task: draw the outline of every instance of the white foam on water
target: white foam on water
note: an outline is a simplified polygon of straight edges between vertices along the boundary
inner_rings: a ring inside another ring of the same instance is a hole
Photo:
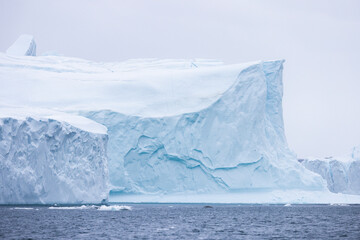
[[[11,209],[22,210],[32,210],[35,208],[23,207],[16,207]]]
[[[100,206],[97,210],[104,211],[112,211],[127,210],[132,210],[132,207],[131,206],[119,205],[113,205],[109,206],[104,205]]]
[[[64,206],[62,207],[52,206],[47,209],[60,210],[81,210],[94,209],[97,207],[94,205],[83,205],[81,206]]]
[[[330,206],[351,206],[349,204],[341,203],[334,203],[330,204]]]

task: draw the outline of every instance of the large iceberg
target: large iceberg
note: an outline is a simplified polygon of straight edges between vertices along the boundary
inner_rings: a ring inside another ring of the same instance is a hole
[[[299,159],[299,163],[300,162],[308,169],[320,175],[327,181],[327,185],[330,191],[336,193],[356,194],[360,194],[360,146],[357,147],[354,147],[350,156],[320,158]]]
[[[0,168],[2,180],[1,202],[97,202],[105,199],[110,190],[110,201],[152,201],[162,195],[162,201],[190,201],[251,202],[279,202],[283,201],[316,202],[320,193],[324,193],[321,203],[334,196],[326,189],[326,182],[320,175],[309,170],[297,161],[296,156],[287,146],[282,115],[282,78],[283,60],[224,65],[221,61],[201,59],[179,60],[140,59],[114,63],[100,63],[62,56],[16,57],[0,53],[0,106],[1,126],[2,156]],[[338,202],[343,200],[342,195],[337,195]],[[9,152],[19,150],[19,156]],[[41,110],[15,110],[20,108]],[[351,202],[360,202],[358,197]]]
[[[82,117],[35,109],[28,110],[24,109],[16,109],[0,108],[0,204],[9,203],[13,204],[46,203],[99,203],[107,200],[108,192],[108,174],[106,154],[107,135],[105,127]]]
[[[297,161],[295,156],[288,148],[284,134],[281,103],[282,99],[282,67],[283,61],[271,61],[254,63],[241,68],[237,67],[237,72],[228,88],[224,90],[212,101],[202,108],[172,116],[160,117],[132,116],[107,110],[88,112],[83,115],[104,125],[108,128],[109,140],[108,154],[109,158],[110,180],[113,187],[112,193],[177,194],[210,193],[248,191],[267,191],[277,189],[297,189],[318,190],[323,188],[321,178],[305,170]],[[211,74],[226,79],[228,72],[218,66],[217,71],[211,70]],[[192,83],[196,86],[196,81],[203,80],[194,78]],[[180,91],[193,91],[189,85],[190,89],[180,89]],[[217,84],[210,80],[206,84]]]

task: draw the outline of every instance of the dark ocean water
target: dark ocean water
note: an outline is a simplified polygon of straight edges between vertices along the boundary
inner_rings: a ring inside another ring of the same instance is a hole
[[[95,207],[87,207],[83,209],[65,209],[61,208],[49,209],[49,206],[22,206],[31,209],[23,209],[19,206],[0,206],[0,239],[139,239],[360,239],[360,205],[341,206],[319,205],[294,205],[290,206],[278,205],[216,205],[207,206],[200,204],[127,204],[132,210],[101,211]]]

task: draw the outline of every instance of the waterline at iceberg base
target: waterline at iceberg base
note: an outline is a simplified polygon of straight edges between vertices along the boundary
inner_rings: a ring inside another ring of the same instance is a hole
[[[99,203],[108,197],[110,202],[189,202],[278,203],[288,202],[307,203],[360,203],[360,196],[331,193],[327,187],[327,181],[315,171],[311,171],[297,160],[296,156],[288,147],[285,136],[282,112],[282,80],[283,60],[224,65],[221,61],[200,59],[180,60],[139,59],[115,63],[100,63],[74,58],[59,56],[29,56],[28,49],[36,49],[34,40],[24,46],[15,46],[25,56],[0,53],[0,149],[1,203]]]
[[[212,193],[204,194],[206,193],[188,194],[184,193],[176,194],[123,194],[116,192],[110,192],[109,197],[109,202],[112,203],[212,203],[235,204],[313,204],[359,204],[360,199],[360,195],[352,195],[339,193],[335,194],[328,191],[313,191],[297,189],[287,190],[262,190],[254,191],[250,189],[237,192],[219,193]]]

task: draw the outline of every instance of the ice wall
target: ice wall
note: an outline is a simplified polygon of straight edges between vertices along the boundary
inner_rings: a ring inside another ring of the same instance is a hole
[[[14,56],[36,56],[36,44],[34,39],[33,36],[29,35],[22,35],[7,49],[6,54]]]
[[[73,126],[66,122],[49,119],[22,118],[16,117],[0,117],[0,204],[9,203],[13,204],[46,203],[99,203],[108,197],[108,173],[106,152],[107,138],[106,134],[87,131]]]
[[[282,69],[283,61],[264,62],[257,63],[240,70],[230,86],[216,99],[206,107],[196,111],[173,116],[161,117],[142,117],[127,115],[111,111],[97,111],[82,113],[87,117],[108,127],[109,141],[108,149],[110,177],[113,192],[130,193],[194,193],[256,191],[279,189],[297,189],[316,190],[323,189],[324,185],[320,177],[308,171],[298,163],[294,154],[288,149],[284,133],[282,114]],[[221,71],[217,76],[221,76]]]
[[[320,159],[300,159],[299,161],[308,169],[318,174],[324,178],[327,182],[328,189],[332,192],[336,193],[359,194],[360,196],[360,157],[359,159],[360,146],[354,147],[350,158],[345,156],[346,157],[342,157],[334,158],[332,157]]]

